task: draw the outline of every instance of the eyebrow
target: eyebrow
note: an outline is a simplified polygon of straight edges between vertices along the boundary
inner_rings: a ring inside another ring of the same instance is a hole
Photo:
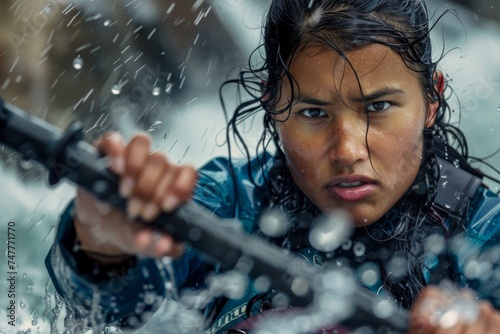
[[[383,88],[373,92],[369,94],[365,94],[364,96],[356,97],[351,97],[350,100],[354,102],[361,103],[376,100],[383,97],[388,95],[401,94],[405,95],[406,93],[402,90],[394,88]],[[328,105],[332,103],[331,101],[321,100],[311,96],[301,94],[299,99],[295,103],[302,103],[315,105],[322,106]]]
[[[363,96],[352,98],[350,99],[354,102],[357,102],[362,103],[379,99],[388,95],[395,95],[397,94],[402,95],[406,95],[406,93],[402,90],[394,88],[383,88],[381,89],[373,92],[369,94],[366,94]]]

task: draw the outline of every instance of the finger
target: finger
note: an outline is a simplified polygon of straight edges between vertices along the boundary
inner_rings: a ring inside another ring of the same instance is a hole
[[[185,201],[191,198],[196,183],[197,177],[197,172],[192,166],[186,166],[182,168],[180,173],[175,181],[173,187],[172,192],[177,194],[181,201]]]
[[[465,334],[488,333],[488,329],[490,318],[493,314],[492,308],[490,304],[485,302],[481,302],[479,308],[479,315],[475,322],[469,324],[466,328],[463,333]]]
[[[176,194],[172,194],[172,190],[173,186],[181,171],[180,167],[174,165],[170,165],[169,169],[164,174],[157,189],[155,196],[155,200],[160,204],[162,209],[167,212],[170,212],[178,205],[179,201]]]
[[[489,321],[487,334],[491,334],[498,333],[498,331],[500,327],[500,314],[498,310],[494,310],[494,312],[492,316],[490,317],[490,321]]]
[[[134,190],[136,182],[135,178],[146,162],[148,158],[150,145],[150,140],[148,136],[144,135],[136,135],[125,148],[124,157],[124,169],[123,178],[120,184],[120,192],[123,197],[128,197]]]
[[[166,256],[175,257],[180,256],[183,252],[183,246],[175,242],[171,236],[164,234],[159,233],[147,228],[144,228],[135,235],[134,245],[139,253],[143,256],[152,257],[159,257]]]
[[[147,157],[147,160],[144,166],[138,174],[136,180],[137,178],[137,183],[135,188],[133,191],[133,195],[141,198],[145,201],[154,200],[156,187],[159,186],[159,182],[162,176],[167,169],[168,172],[167,162],[166,158],[162,154],[154,153]]]
[[[109,165],[112,171],[119,175],[122,175],[124,171],[124,160],[125,144],[123,138],[119,133],[115,132],[108,132],[100,137],[95,143],[95,145],[99,151],[108,156],[109,161]]]
[[[180,203],[188,201],[192,196],[195,186],[197,178],[197,172],[193,167],[189,166],[184,166],[180,168],[179,175],[174,179],[171,187],[165,195],[165,199],[163,203],[163,207],[167,212],[171,211],[177,207]]]
[[[145,221],[150,221],[156,218],[161,213],[162,199],[162,194],[168,193],[179,172],[179,167],[171,166],[163,155],[150,156],[153,167],[150,168],[156,170],[148,172],[149,168],[145,168],[141,178],[141,186],[144,189],[137,189],[143,197],[147,197],[150,199],[142,203],[142,205],[137,207],[138,211],[128,212],[131,214],[140,214]]]
[[[415,302],[412,307],[410,315],[410,334],[437,333],[440,329],[436,322],[435,315],[436,313],[445,303],[439,290],[433,286],[423,289],[420,295]]]
[[[484,302],[481,308],[481,318],[477,321],[482,321],[485,325],[484,331],[479,333],[485,333],[489,334],[498,333],[500,328],[500,315],[499,311],[493,308],[489,302]],[[480,332],[475,332],[478,333]]]

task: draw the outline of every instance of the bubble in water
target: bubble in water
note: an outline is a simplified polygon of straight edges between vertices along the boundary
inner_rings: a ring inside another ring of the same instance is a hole
[[[107,27],[108,26],[111,24],[111,20],[105,20],[103,24],[103,25]]]
[[[166,94],[170,94],[172,90],[173,86],[173,83],[170,82],[166,84],[165,91]]]
[[[160,87],[154,87],[152,91],[152,95],[154,96],[158,96],[160,95],[161,91]]]
[[[353,251],[356,256],[363,256],[365,253],[366,248],[364,244],[360,242],[356,242],[353,248]]]
[[[260,218],[259,225],[262,232],[266,235],[272,237],[279,237],[284,235],[287,229],[287,219],[279,210],[267,210],[263,212]]]
[[[492,126],[490,129],[490,132],[494,132],[494,128]]]
[[[117,95],[119,95],[121,92],[121,86],[117,85],[114,85],[111,90],[112,94]]]
[[[373,304],[373,314],[379,318],[384,319],[388,318],[393,314],[396,309],[394,303],[387,299],[383,299]]]
[[[75,59],[74,57],[73,63],[73,67],[77,70],[81,70],[83,67],[84,62],[82,58],[78,57],[76,57]]]
[[[309,236],[309,240],[312,246],[318,250],[328,252],[335,250],[338,247],[349,237],[352,231],[352,226],[350,217],[346,212],[339,210],[335,210],[321,216],[314,221]]]
[[[349,250],[351,248],[352,244],[352,240],[349,239],[345,241],[342,245],[342,249],[345,250]]]
[[[373,286],[379,282],[380,278],[380,271],[378,267],[375,263],[369,262],[364,264],[359,268],[360,272],[361,281],[368,287]]]
[[[259,292],[263,292],[268,290],[270,288],[271,282],[269,278],[265,276],[259,276],[256,280],[255,278],[254,285],[255,289]]]
[[[26,304],[22,301],[21,300],[19,305],[21,309],[24,309],[26,306]]]

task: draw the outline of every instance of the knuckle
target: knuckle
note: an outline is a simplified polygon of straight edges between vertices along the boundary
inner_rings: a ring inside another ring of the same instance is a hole
[[[168,162],[165,156],[162,154],[158,152],[153,152],[155,153],[151,153],[148,157],[148,164],[152,165],[152,166],[161,168],[165,168],[168,166]]]
[[[133,145],[148,146],[148,148],[151,142],[151,141],[150,137],[146,134],[141,133],[136,135],[135,135],[130,141],[129,145]]]

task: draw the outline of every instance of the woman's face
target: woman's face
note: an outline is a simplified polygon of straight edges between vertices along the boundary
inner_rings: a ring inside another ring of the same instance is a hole
[[[350,213],[357,227],[368,225],[376,221],[393,206],[414,181],[420,165],[423,147],[423,129],[432,125],[438,104],[428,104],[415,72],[409,69],[397,54],[387,47],[375,43],[345,53],[357,74],[352,69],[350,65],[334,51],[324,48],[311,49],[295,58],[289,68],[296,81],[295,94],[290,115],[283,114],[276,117],[276,125],[291,173],[298,186],[318,208],[324,212],[337,208],[344,209]],[[290,86],[284,86],[279,104],[283,107],[291,98]],[[367,117],[367,111],[369,115],[369,128]],[[364,102],[360,87],[365,97]]]

